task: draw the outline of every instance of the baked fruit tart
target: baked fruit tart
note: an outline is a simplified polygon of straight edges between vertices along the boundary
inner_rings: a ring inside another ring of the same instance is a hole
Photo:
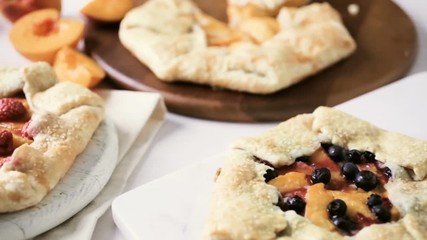
[[[148,0],[143,4],[129,11],[121,22],[119,30],[119,38],[124,47],[155,74],[158,79],[167,82],[183,81],[211,86],[215,89],[225,89],[256,94],[270,94],[295,84],[351,55],[356,50],[356,43],[344,25],[339,13],[327,3],[316,3],[308,4],[309,0],[227,0],[227,10],[228,22],[222,22],[204,12],[192,0]]]
[[[318,107],[313,113],[299,115],[258,136],[237,140],[227,154],[216,180],[204,234],[205,239],[425,239],[427,235],[427,198],[424,194],[427,190],[427,142],[404,135],[384,130],[351,115],[329,107]]]
[[[0,213],[18,211],[36,205],[53,189],[73,164],[76,158],[86,147],[104,116],[104,103],[102,98],[88,89],[76,84],[68,82],[59,82],[50,65],[41,61],[22,68],[0,67]]]

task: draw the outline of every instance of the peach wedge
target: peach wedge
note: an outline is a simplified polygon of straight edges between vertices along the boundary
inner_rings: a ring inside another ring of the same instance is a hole
[[[89,57],[84,54],[77,51],[69,47],[63,47],[57,54],[53,66],[54,70],[60,81],[68,81],[76,83],[89,88],[95,87],[106,75],[104,70],[93,60]]]
[[[9,35],[11,41],[16,50],[29,59],[33,61],[45,61],[52,63],[56,54],[62,47],[69,46],[75,47],[83,36],[84,30],[84,22],[78,19],[65,19],[60,18],[60,12],[56,9],[50,8],[33,11],[18,19],[13,25]]]
[[[93,20],[101,22],[117,22],[121,20],[125,15],[133,6],[133,0],[91,0],[79,11],[84,15]]]

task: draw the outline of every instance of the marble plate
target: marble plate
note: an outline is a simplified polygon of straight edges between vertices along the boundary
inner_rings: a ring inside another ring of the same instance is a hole
[[[164,239],[185,240],[200,239],[205,220],[215,173],[217,169],[221,165],[223,154],[222,154],[200,162],[127,192],[115,199],[112,205],[113,218],[120,231],[129,239],[147,239],[151,240]],[[424,127],[427,120],[427,113],[424,109],[427,98],[425,91],[427,87],[427,72],[411,76],[339,105],[335,107],[344,111],[369,121],[378,126],[393,131],[400,132],[407,135],[427,140],[427,132]]]
[[[200,239],[212,188],[216,169],[220,167],[223,154],[221,154],[185,168],[141,186],[118,197],[113,201],[112,206],[113,219],[121,232],[125,235],[126,239],[139,240],[157,240],[164,239],[185,240]]]
[[[109,179],[115,167],[118,160],[118,140],[116,131],[111,120],[104,120],[99,126],[84,152],[79,155],[71,168],[64,177],[58,184],[38,205],[18,212],[5,214],[0,214],[0,225],[1,239],[6,236],[8,240],[23,239],[31,238],[40,234],[58,225],[71,217],[78,212],[97,196]]]

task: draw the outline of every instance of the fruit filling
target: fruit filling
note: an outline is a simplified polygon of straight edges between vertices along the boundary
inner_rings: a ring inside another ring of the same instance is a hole
[[[280,193],[280,198],[277,205],[284,211],[292,210],[308,219],[314,224],[332,231],[337,231],[344,235],[354,235],[363,228],[375,223],[385,223],[399,219],[399,213],[389,200],[384,186],[392,177],[390,169],[376,159],[375,154],[371,152],[352,149],[346,149],[340,146],[324,143],[312,156],[299,156],[292,165],[268,169],[264,175],[265,181],[277,188]],[[267,161],[259,160],[264,163],[272,167]]]
[[[41,21],[34,23],[33,33],[37,36],[47,36],[49,35],[57,32],[59,28],[59,24],[57,20],[48,18]]]
[[[8,161],[10,156],[16,148],[20,146],[25,143],[31,143],[32,139],[29,134],[25,133],[26,125],[29,121],[31,117],[27,102],[23,99],[17,98],[1,98],[0,101],[0,167],[2,167],[4,163]]]

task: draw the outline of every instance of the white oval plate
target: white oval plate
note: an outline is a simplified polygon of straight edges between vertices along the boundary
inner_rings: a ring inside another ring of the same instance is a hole
[[[71,217],[82,209],[98,195],[110,178],[118,160],[118,140],[116,131],[111,120],[103,120],[95,132],[91,140],[86,148],[77,158],[74,164],[63,178],[58,184],[40,203],[33,207],[18,212],[3,214],[0,215],[0,234],[10,240],[26,239],[34,237],[60,224]]]

